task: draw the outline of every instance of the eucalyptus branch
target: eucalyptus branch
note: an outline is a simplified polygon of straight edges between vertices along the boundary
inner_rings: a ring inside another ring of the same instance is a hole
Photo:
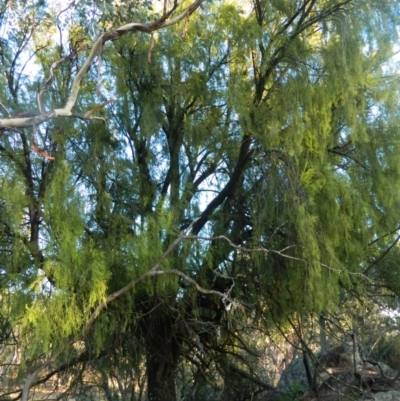
[[[50,69],[50,77],[41,88],[38,95],[38,102],[40,114],[28,117],[16,117],[0,118],[0,128],[7,128],[28,127],[38,125],[53,118],[62,117],[74,117],[72,109],[76,104],[81,87],[81,83],[93,63],[95,58],[100,55],[103,47],[105,43],[119,38],[130,32],[142,32],[150,34],[158,30],[172,26],[189,17],[206,0],[195,0],[192,4],[174,18],[168,19],[176,10],[179,3],[175,2],[171,10],[166,13],[153,23],[128,23],[116,29],[103,33],[94,43],[86,60],[74,78],[69,98],[63,107],[44,112],[41,100],[44,90],[49,86],[52,81],[55,68],[62,62],[66,61],[66,58],[72,57],[72,54],[54,63]]]

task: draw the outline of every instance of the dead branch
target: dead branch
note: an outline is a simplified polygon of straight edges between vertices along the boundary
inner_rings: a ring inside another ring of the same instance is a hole
[[[51,156],[43,149],[38,146],[35,141],[33,141],[31,146],[32,146],[33,151],[37,153],[37,154],[42,156],[48,160],[55,160],[55,157]]]

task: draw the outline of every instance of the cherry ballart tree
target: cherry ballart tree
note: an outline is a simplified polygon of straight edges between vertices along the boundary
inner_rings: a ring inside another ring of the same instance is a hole
[[[295,322],[334,312],[344,299],[400,294],[396,279],[396,263],[383,264],[398,242],[400,186],[399,84],[395,54],[400,10],[395,0],[340,0],[166,1],[158,6],[148,1],[72,1],[68,6],[41,0],[5,1],[0,6],[0,333],[2,387],[0,397],[25,400],[60,377],[62,391],[68,396],[157,401],[204,400],[209,390],[222,399],[243,400],[272,389],[271,381],[257,372],[253,361],[259,357],[255,341],[278,327],[282,332]],[[299,344],[308,350],[304,337]]]

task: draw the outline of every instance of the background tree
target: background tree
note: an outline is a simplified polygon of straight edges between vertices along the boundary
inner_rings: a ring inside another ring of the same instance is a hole
[[[6,25],[18,17],[22,28],[1,41],[2,89],[1,145],[1,280],[2,320],[18,334],[19,366],[9,377],[12,383],[3,393],[26,399],[30,388],[68,370],[75,373],[70,387],[80,388],[88,372],[98,372],[103,393],[110,398],[112,376],[118,375],[120,398],[139,381],[145,365],[149,401],[176,400],[178,378],[193,385],[185,391],[194,399],[213,378],[220,381],[226,400],[238,392],[232,376],[252,384],[242,399],[259,390],[272,388],[268,381],[255,375],[251,359],[258,355],[249,338],[249,329],[266,331],[334,310],[343,298],[358,296],[385,284],[386,291],[397,296],[397,285],[379,266],[398,240],[398,97],[393,48],[396,42],[398,16],[395,2],[350,0],[254,1],[241,7],[223,2],[197,9],[201,2],[167,5],[158,15],[149,11],[149,3],[131,3],[138,17],[150,23],[130,23],[130,10],[123,4],[73,4],[60,14],[41,1],[27,8],[23,2],[6,7],[0,16]],[[32,77],[25,76],[23,60],[32,55],[38,67]],[[44,35],[58,23],[59,44]],[[31,108],[37,93],[37,109]],[[105,30],[96,40],[97,30]]]

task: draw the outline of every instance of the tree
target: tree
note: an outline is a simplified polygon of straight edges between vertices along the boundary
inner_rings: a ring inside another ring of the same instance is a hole
[[[336,307],[343,294],[360,294],[378,276],[375,262],[386,255],[397,235],[398,183],[398,85],[391,58],[397,38],[396,2],[388,1],[335,0],[272,1],[256,0],[243,8],[223,2],[198,10],[202,1],[165,7],[160,16],[149,13],[146,2],[133,4],[139,17],[155,20],[147,24],[129,22],[123,5],[71,5],[59,35],[69,31],[67,52],[65,38],[58,45],[44,35],[56,16],[42,1],[28,8],[20,30],[1,42],[2,79],[1,166],[2,319],[12,328],[21,353],[18,375],[10,376],[20,398],[27,399],[30,387],[44,382],[57,373],[75,367],[75,386],[89,369],[112,373],[120,360],[137,372],[145,360],[149,401],[175,400],[177,368],[185,363],[192,369],[192,396],[214,368],[225,378],[226,393],[229,397],[229,371],[268,389],[270,385],[257,378],[243,359],[241,351],[254,352],[242,334],[248,324],[255,328],[286,324],[295,315],[318,314]],[[32,79],[22,76],[22,62],[33,42],[38,71]],[[16,17],[23,5],[19,8],[3,7],[2,20]],[[106,30],[90,45],[93,29],[100,26]],[[130,31],[149,33],[150,37],[126,35]],[[86,20],[90,9],[98,25]],[[31,111],[37,90],[37,110]]]

